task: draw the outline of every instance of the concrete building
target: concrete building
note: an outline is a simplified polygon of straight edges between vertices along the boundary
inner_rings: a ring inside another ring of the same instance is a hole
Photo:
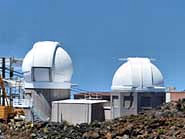
[[[23,61],[22,70],[24,74],[25,83],[24,81],[24,83],[26,95],[25,97],[29,99],[32,99],[32,106],[31,113],[41,120],[49,120],[51,116],[51,105],[52,101],[61,100],[70,98],[71,79],[73,71],[72,62],[71,58],[70,57],[66,51],[62,48],[61,49],[61,44],[57,42],[48,41],[44,41],[42,42],[38,42],[34,44],[32,49],[27,53]]]
[[[175,90],[173,91],[168,91],[166,94],[166,102],[177,101],[181,99],[185,99],[185,91],[179,91]]]
[[[86,92],[74,94],[74,99],[81,99],[96,100],[106,100],[107,102],[103,104],[104,111],[105,115],[105,120],[110,120],[111,118],[111,101],[110,103],[111,97],[111,92],[103,92],[97,91],[99,92]]]
[[[176,87],[170,86],[171,87],[167,87],[166,90],[166,103],[170,102],[171,100],[171,93],[174,92],[179,92],[177,91],[176,91]],[[177,94],[177,96],[178,96],[178,95]]]
[[[157,67],[151,63],[151,60],[147,58],[128,58],[126,63],[125,63],[119,67],[117,71],[115,73],[112,81],[112,85],[111,90],[112,88],[111,103],[111,108],[112,118],[114,118],[126,115],[134,114],[138,114],[138,113],[148,109],[151,109],[160,105],[165,102],[165,90],[163,77],[161,73]]]
[[[55,122],[60,122],[65,120],[66,121],[72,124],[87,123],[89,123],[95,120],[102,121],[106,120],[105,119],[103,104],[106,103],[106,100],[95,100],[77,99],[68,99],[70,100],[54,101],[53,100],[52,107],[52,121]]]

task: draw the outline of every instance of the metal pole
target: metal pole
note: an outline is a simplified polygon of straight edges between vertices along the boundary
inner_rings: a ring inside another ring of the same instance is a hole
[[[5,74],[5,67],[6,69],[5,64],[5,57],[3,57],[2,60],[2,77],[4,80],[6,75]],[[5,91],[4,93],[3,88],[1,88],[2,90],[2,104],[4,107],[5,103],[5,97],[4,95]]]
[[[6,75],[5,74],[5,67],[6,69],[5,64],[5,58],[3,56],[2,61],[2,78],[4,79]]]
[[[9,77],[11,81],[13,78],[13,74],[14,70],[12,66],[13,60],[11,56],[9,60],[10,60],[10,64],[9,62],[10,66],[9,64],[10,67],[9,71],[10,69],[9,73]],[[12,90],[11,85],[9,90],[10,92],[9,91],[10,98],[10,105],[12,105]]]

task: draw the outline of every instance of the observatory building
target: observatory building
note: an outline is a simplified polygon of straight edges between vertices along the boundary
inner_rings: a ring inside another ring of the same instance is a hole
[[[160,105],[165,102],[165,90],[163,77],[161,73],[157,67],[151,63],[151,60],[147,58],[128,58],[126,63],[122,64],[115,73],[112,82],[111,90],[112,88],[111,101],[111,108],[112,118],[114,118],[126,115],[137,114],[145,110],[154,108]]]
[[[24,74],[25,83],[24,81],[26,96],[26,97],[30,97],[32,100],[32,106],[31,113],[37,114],[35,115],[42,120],[46,120],[50,119],[51,113],[51,105],[52,101],[62,100],[65,99],[69,99],[70,97],[71,79],[73,71],[72,62],[71,58],[70,57],[66,51],[62,48],[61,47],[60,43],[56,42],[48,41],[44,41],[42,42],[38,42],[34,44],[32,49],[27,53],[23,61],[22,70]]]

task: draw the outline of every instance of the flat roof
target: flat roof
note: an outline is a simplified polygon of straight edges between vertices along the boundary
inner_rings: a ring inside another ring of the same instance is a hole
[[[185,93],[185,91],[169,91],[171,92],[166,92],[169,93]]]
[[[54,101],[51,103],[58,104],[56,103],[69,104],[89,104],[102,103],[109,102],[106,100],[94,100],[80,99],[69,99],[65,100]]]
[[[76,96],[82,96],[86,95],[95,96],[109,96],[107,97],[111,96],[111,92],[80,92],[76,94],[73,95]]]

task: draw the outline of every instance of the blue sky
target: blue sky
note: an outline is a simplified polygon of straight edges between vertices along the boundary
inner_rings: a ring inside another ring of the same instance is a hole
[[[151,57],[156,59],[155,63],[160,69],[165,77],[165,86],[175,86],[180,90],[185,89],[185,1],[183,0],[131,0],[57,0],[33,0],[29,1],[21,0],[8,0],[4,1],[1,1],[0,8],[0,56],[8,56],[23,57],[36,41],[49,40],[64,42],[64,48],[71,55],[74,65],[73,83],[79,84],[79,88],[87,90],[110,90],[111,83],[113,75],[122,62],[118,61],[118,58],[123,57],[125,58],[134,56]]]

